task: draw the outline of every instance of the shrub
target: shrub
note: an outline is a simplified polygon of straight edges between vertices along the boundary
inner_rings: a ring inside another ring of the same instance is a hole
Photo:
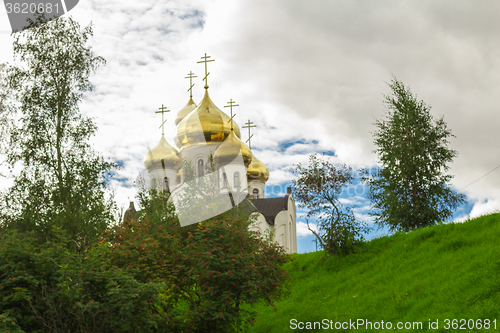
[[[288,288],[288,277],[281,265],[290,260],[282,248],[248,229],[250,213],[238,206],[232,210],[204,222],[186,227],[181,227],[177,219],[172,213],[172,207],[164,206],[162,215],[157,202],[165,202],[162,193],[155,194],[144,209],[144,220],[130,221],[106,231],[102,242],[98,245],[110,258],[114,266],[120,269],[134,268],[135,279],[145,282],[152,281],[163,283],[162,304],[170,328],[177,331],[210,332],[230,331],[239,329],[255,320],[257,313],[242,308],[243,303],[252,305],[259,301],[263,301],[272,306]]]

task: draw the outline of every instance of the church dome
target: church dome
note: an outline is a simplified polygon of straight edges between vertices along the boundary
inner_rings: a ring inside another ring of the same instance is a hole
[[[144,161],[144,165],[148,171],[155,169],[163,169],[168,168],[173,169],[177,169],[180,163],[180,159],[177,150],[170,145],[167,141],[163,135],[158,144],[152,149],[148,153]]]
[[[221,143],[228,137],[231,131],[231,126],[229,120],[231,118],[215,106],[208,94],[208,90],[206,90],[205,95],[199,106],[180,121],[177,128],[177,134],[175,138],[175,143],[180,149],[201,144],[212,143]],[[237,138],[241,137],[239,127],[234,123],[234,131]]]
[[[175,125],[178,125],[182,120],[183,119],[197,107],[196,103],[194,102],[192,98],[190,98],[189,102],[180,110],[178,111],[177,116],[175,120]]]
[[[263,183],[267,182],[269,178],[269,171],[265,164],[259,160],[253,155],[252,161],[251,162],[247,169],[247,180],[250,181],[254,180],[258,180]]]
[[[241,153],[245,166],[248,166],[252,160],[252,153],[249,147],[239,139],[236,136],[232,130],[228,136],[223,143],[219,145],[215,151],[213,156],[215,165],[220,166],[228,164],[235,160],[237,156]]]
[[[135,216],[136,214],[136,210],[134,206],[134,202],[132,201],[131,201],[128,209],[125,211],[123,220],[124,222],[132,220]]]

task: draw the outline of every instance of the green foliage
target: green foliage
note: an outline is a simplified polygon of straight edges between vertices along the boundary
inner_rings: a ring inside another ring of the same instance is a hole
[[[6,80],[5,68],[6,64],[0,64],[0,138],[5,138],[9,137],[12,124],[12,113],[13,115],[12,107],[10,99],[10,94]],[[0,166],[3,166],[6,162],[4,156],[9,149],[9,146],[7,140],[0,140]],[[0,172],[0,177],[5,177],[5,175]]]
[[[368,197],[372,202],[375,209],[373,214],[377,223],[381,226],[387,225],[392,230],[403,230],[407,231],[435,224],[439,221],[443,221],[450,217],[457,206],[465,201],[465,195],[454,192],[448,185],[453,176],[444,173],[450,168],[446,165],[457,155],[456,151],[448,148],[448,138],[453,137],[442,117],[436,121],[430,113],[430,107],[423,102],[418,100],[400,81],[393,79],[389,86],[392,90],[392,96],[385,96],[385,102],[387,106],[387,119],[374,122],[378,129],[374,132],[374,142],[383,168],[371,177],[365,177],[370,187]]]
[[[79,113],[78,105],[84,93],[93,89],[88,77],[105,60],[94,54],[86,44],[93,32],[90,26],[81,30],[78,22],[61,17],[48,23],[33,27],[15,35],[14,56],[18,63],[5,69],[7,88],[16,103],[9,105],[20,114],[10,132],[7,155],[10,167],[19,166],[23,169],[16,175],[13,187],[2,198],[3,206],[0,224],[2,228],[16,229],[22,232],[34,231],[41,242],[53,238],[53,226],[62,227],[70,236],[68,246],[82,251],[95,241],[97,235],[109,225],[113,218],[114,203],[106,197],[106,178],[115,164],[105,161],[92,150],[88,142],[90,137],[95,134],[96,126],[92,119],[85,117]]]
[[[497,239],[500,232],[500,214],[496,213],[462,223],[431,226],[408,233],[402,232],[366,242],[352,254],[345,256],[327,256],[324,251],[293,255],[296,260],[285,265],[285,270],[290,274],[292,282],[290,295],[277,303],[278,313],[270,312],[264,304],[259,304],[256,309],[261,315],[249,332],[261,332],[278,333],[290,330],[290,320],[294,318],[300,321],[320,322],[324,319],[340,322],[359,319],[375,322],[392,322],[394,328],[397,322],[422,322],[425,328],[421,330],[414,329],[407,332],[449,332],[454,330],[444,329],[444,319],[496,320],[496,330],[492,327],[488,330],[455,330],[476,332],[497,331],[500,324],[500,244]],[[439,320],[440,330],[430,330],[425,326],[430,321]],[[366,332],[376,331],[359,327],[358,331]],[[382,330],[377,331],[401,331],[396,329]],[[295,329],[300,332],[314,331]]]
[[[324,250],[331,254],[344,254],[352,252],[356,244],[362,240],[362,233],[367,231],[368,227],[365,223],[356,220],[350,208],[342,206],[338,199],[343,188],[351,183],[354,178],[351,167],[345,165],[335,166],[325,159],[313,153],[309,158],[308,166],[296,165],[292,172],[298,177],[293,182],[294,195],[300,207],[309,209],[307,218],[316,217],[319,233],[311,229],[306,219],[309,230],[314,234]]]
[[[282,266],[290,260],[281,247],[248,230],[250,211],[241,206],[197,225],[181,228],[171,205],[167,203],[168,193],[152,191],[150,199],[144,202],[143,219],[129,221],[104,231],[100,240],[84,253],[71,252],[66,246],[69,235],[61,229],[53,230],[54,240],[40,244],[32,235],[20,234],[16,231],[5,231],[0,241],[0,290],[1,328],[12,330],[19,328],[27,332],[223,332],[238,331],[252,323],[257,315],[252,306],[261,300],[271,307],[288,289],[289,279]]]
[[[282,248],[248,230],[250,211],[238,206],[234,209],[204,222],[186,227],[181,227],[177,218],[173,216],[172,207],[164,204],[168,193],[152,191],[150,200],[144,201],[143,220],[131,221],[106,231],[100,246],[107,252],[114,266],[120,269],[135,268],[135,279],[144,282],[148,281],[164,283],[162,295],[164,301],[162,311],[166,313],[168,326],[174,331],[183,332],[228,332],[237,330],[252,322],[256,317],[256,312],[241,307],[246,304],[252,305],[261,299],[271,306],[287,289],[288,279],[281,266],[289,260]]]
[[[5,313],[1,314],[0,315],[0,328],[1,332],[10,333],[25,333],[19,326],[16,322],[15,318],[12,318]]]
[[[159,282],[141,281],[135,278],[139,271],[134,267],[120,269],[112,265],[106,250],[99,246],[93,248],[85,254],[77,254],[69,251],[63,246],[64,241],[46,243],[40,246],[33,237],[23,237],[14,231],[6,233],[0,242],[0,308],[3,312],[1,328],[10,329],[17,327],[29,332],[152,332],[161,326],[165,329],[164,313],[157,308],[163,308],[163,302],[160,296],[165,286]],[[54,231],[57,237],[65,238],[61,231]]]

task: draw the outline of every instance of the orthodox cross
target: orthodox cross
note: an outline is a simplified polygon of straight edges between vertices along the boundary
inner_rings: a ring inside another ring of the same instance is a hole
[[[192,78],[196,78],[198,76],[194,76],[194,72],[193,74],[191,70],[187,77],[184,78],[189,78],[190,80],[190,89],[189,87],[188,92],[190,92],[190,98],[192,98],[192,89],[194,85],[192,82]]]
[[[253,133],[251,136],[251,129],[252,127],[256,127],[258,126],[254,125],[253,124],[249,119],[247,123],[244,123],[248,126],[244,126],[241,128],[248,128],[249,136],[248,140],[245,142],[248,142],[249,148],[251,148],[251,143],[250,139],[253,137]]]
[[[159,128],[161,127],[162,129],[162,136],[164,136],[164,122],[165,124],[166,120],[164,120],[164,113],[169,112],[171,111],[166,108],[162,103],[162,107],[158,109],[161,111],[157,111],[154,113],[161,113],[162,115],[162,123]]]
[[[229,122],[231,122],[231,130],[233,130],[233,119],[236,114],[233,115],[232,108],[234,106],[239,106],[238,104],[234,104],[235,102],[234,100],[233,102],[231,98],[230,101],[227,103],[230,104],[223,107],[230,107],[231,117],[228,121]]]
[[[205,84],[204,88],[207,89],[209,87],[207,82],[207,78],[210,73],[208,72],[207,65],[208,62],[212,62],[215,61],[214,59],[210,60],[207,59],[211,57],[206,55],[208,54],[205,53],[205,56],[200,58],[205,59],[201,61],[196,62],[199,63],[205,63],[205,77],[202,79],[205,80]]]

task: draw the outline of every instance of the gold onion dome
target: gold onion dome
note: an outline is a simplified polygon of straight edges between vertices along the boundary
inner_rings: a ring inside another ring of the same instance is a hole
[[[234,131],[231,131],[228,137],[219,145],[215,151],[213,156],[214,162],[216,166],[222,166],[230,163],[236,159],[239,156],[240,152],[245,166],[248,166],[252,160],[252,153],[249,147],[239,139],[235,136]]]
[[[178,169],[180,163],[180,159],[177,150],[170,145],[167,141],[163,135],[158,144],[152,149],[148,153],[144,161],[144,165],[149,172],[154,169],[158,169],[171,168]]]
[[[253,155],[252,161],[251,162],[247,169],[247,181],[258,180],[264,183],[269,179],[269,171],[265,164],[259,160]]]
[[[183,119],[197,107],[196,103],[194,102],[192,98],[190,98],[189,102],[180,110],[178,111],[177,116],[175,120],[175,125],[178,125],[182,120]]]
[[[205,95],[199,106],[188,115],[183,118],[178,125],[175,140],[176,145],[181,149],[187,147],[210,143],[221,143],[228,137],[231,131],[231,125],[229,121],[230,117],[215,106],[208,94],[208,90],[206,90]],[[236,137],[240,138],[240,128],[234,123],[234,130]]]

